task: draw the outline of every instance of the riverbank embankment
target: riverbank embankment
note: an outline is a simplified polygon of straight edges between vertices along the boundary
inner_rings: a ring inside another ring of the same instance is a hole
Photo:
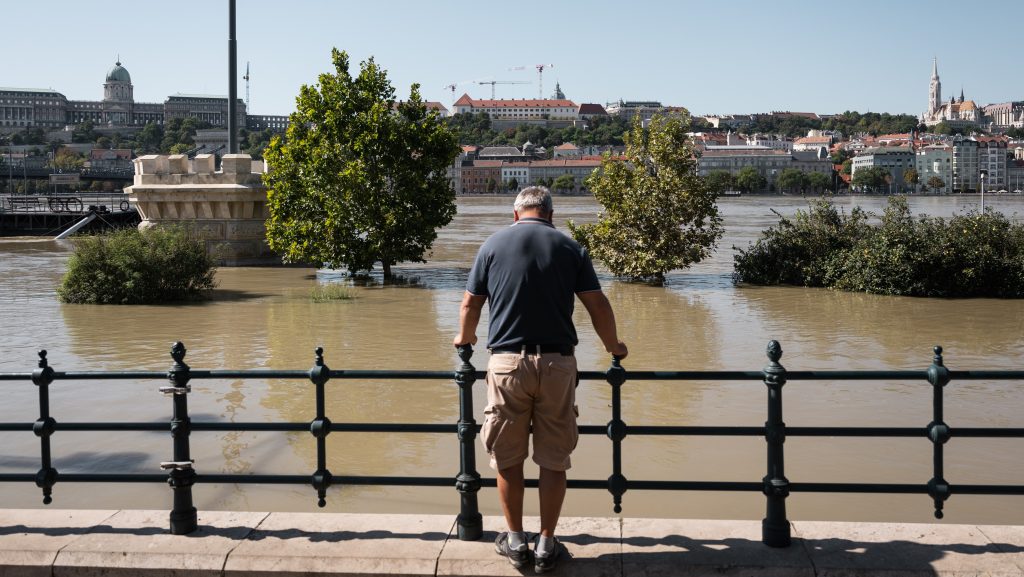
[[[485,516],[483,539],[473,542],[458,541],[454,516],[432,515],[377,515],[201,511],[198,531],[184,536],[169,535],[167,511],[111,510],[34,510],[0,509],[0,576],[174,575],[223,576],[517,575],[522,574],[494,553],[493,541],[504,520]],[[560,536],[570,555],[552,575],[611,576],[671,575],[709,575],[815,577],[831,575],[944,576],[1024,576],[1024,526],[815,522],[792,522],[793,545],[775,550],[760,543],[760,521],[604,518],[565,518],[560,523]],[[537,527],[537,519],[528,519],[526,528]]]

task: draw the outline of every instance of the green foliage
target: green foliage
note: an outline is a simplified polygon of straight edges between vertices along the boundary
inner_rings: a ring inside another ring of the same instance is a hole
[[[96,141],[99,137],[99,133],[95,131],[93,122],[87,120],[80,124],[75,125],[72,131],[72,143],[91,143]]]
[[[825,263],[834,254],[849,248],[863,235],[868,214],[856,207],[849,216],[840,212],[828,201],[817,201],[810,204],[809,211],[800,211],[791,219],[779,215],[779,223],[763,232],[761,238],[744,250],[734,246],[737,253],[734,257],[734,279],[739,282],[762,285],[774,285],[779,284],[813,286],[824,286]]]
[[[508,189],[511,193],[519,190],[519,184],[518,179],[514,177],[509,180],[508,185]]]
[[[831,187],[833,181],[831,177],[827,174],[819,172],[813,172],[806,175],[807,179],[807,186],[816,191],[821,192]]]
[[[892,197],[877,226],[867,226],[865,214],[856,209],[850,217],[842,216],[826,203],[812,205],[810,213],[799,213],[793,221],[783,218],[777,226],[765,231],[758,241],[735,256],[735,278],[738,283],[822,286],[842,290],[891,295],[939,297],[983,297],[1024,298],[1024,225],[1014,224],[998,212],[969,212],[946,219],[926,216],[912,217],[905,197]]]
[[[101,304],[154,304],[202,299],[215,287],[213,258],[208,255],[203,242],[191,237],[184,229],[157,227],[142,232],[133,228],[75,240],[75,250],[68,262],[68,268],[57,291],[60,301],[68,303]]]
[[[310,297],[312,301],[318,303],[342,301],[354,299],[354,297],[350,290],[346,287],[336,283],[330,283],[332,284],[318,285],[311,290]]]
[[[424,105],[417,85],[412,85],[409,98],[396,106],[395,93],[385,72],[371,59],[362,63],[358,77],[349,74],[349,55],[336,49],[331,52],[335,73],[321,74],[317,86],[302,86],[285,139],[274,138],[264,153],[270,170],[263,177],[268,189],[269,218],[267,225],[268,244],[289,262],[303,262],[356,271],[371,270],[375,263],[381,261],[385,277],[390,279],[392,265],[405,261],[424,262],[423,256],[437,237],[437,229],[449,223],[455,214],[455,192],[445,171],[460,151],[455,136],[438,116]]]
[[[913,187],[919,183],[920,177],[918,171],[914,168],[909,168],[903,172],[903,177],[904,181],[908,186]]]
[[[589,120],[587,128],[571,126],[559,129],[529,124],[524,124],[502,131],[492,130],[490,117],[485,113],[479,112],[471,114],[455,114],[447,119],[447,123],[458,135],[458,139],[461,144],[472,144],[484,146],[505,145],[521,146],[528,141],[536,145],[550,149],[560,144],[571,142],[579,146],[596,145],[623,145],[623,134],[629,130],[629,124],[625,119],[618,117],[594,118]]]
[[[767,179],[759,173],[755,168],[747,166],[739,171],[735,178],[736,185],[743,191],[749,193],[763,191],[767,185]]]
[[[877,191],[888,184],[891,177],[890,171],[882,167],[869,167],[856,170],[851,181],[852,186],[860,187],[872,191]]]
[[[778,175],[776,183],[778,188],[792,192],[802,192],[808,183],[807,175],[801,170],[794,168],[786,168]]]
[[[21,131],[14,134],[11,138],[11,143],[14,145],[37,145],[46,144],[45,131],[42,127],[26,127]]]
[[[933,176],[928,179],[926,183],[928,187],[933,189],[934,192],[937,192],[941,189],[945,188],[946,183],[941,177]]]
[[[570,221],[569,228],[574,237],[617,276],[633,280],[662,281],[667,271],[686,267],[708,256],[724,232],[716,203],[716,195],[696,173],[696,159],[692,141],[687,137],[688,120],[673,115],[653,117],[645,130],[637,116],[626,138],[626,162],[616,161],[606,154],[600,169],[587,178],[586,184],[604,208],[597,223],[578,225]]]
[[[84,157],[65,147],[58,149],[55,155],[49,162],[50,167],[55,170],[62,172],[73,172],[81,169],[84,165]]]
[[[704,178],[707,187],[716,194],[721,194],[730,189],[734,186],[735,180],[730,172],[723,170],[715,170],[709,172]]]
[[[565,192],[574,190],[576,185],[575,178],[572,174],[562,174],[554,179],[553,186],[557,191]]]

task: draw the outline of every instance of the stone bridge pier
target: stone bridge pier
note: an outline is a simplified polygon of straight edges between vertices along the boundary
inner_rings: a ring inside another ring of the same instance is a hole
[[[280,264],[281,259],[270,250],[265,237],[265,222],[268,217],[266,189],[260,180],[265,167],[263,161],[254,161],[248,154],[230,154],[222,156],[221,171],[215,171],[215,155],[206,154],[190,159],[185,155],[146,155],[134,160],[135,173],[133,185],[125,189],[125,193],[138,210],[141,220],[140,229],[164,225],[184,226],[205,242],[207,250],[223,266],[236,266]]]

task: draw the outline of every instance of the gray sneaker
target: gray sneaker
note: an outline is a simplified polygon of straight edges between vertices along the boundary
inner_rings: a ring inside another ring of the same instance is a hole
[[[555,544],[553,549],[548,555],[544,556],[535,553],[535,573],[540,574],[545,573],[555,569],[559,560],[566,554],[565,548],[557,538],[555,538]]]
[[[500,532],[495,542],[495,549],[498,554],[502,556],[507,557],[514,568],[519,569],[531,561],[532,553],[527,544],[523,543],[519,548],[513,549],[509,543],[509,532]]]

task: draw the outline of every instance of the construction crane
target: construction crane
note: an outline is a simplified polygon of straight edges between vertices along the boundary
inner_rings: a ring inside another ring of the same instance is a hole
[[[249,85],[250,78],[249,67],[249,63],[247,60],[246,67],[246,72],[243,78],[246,83],[246,96],[245,101],[247,114],[252,112],[250,102],[250,83]]]
[[[554,67],[554,64],[537,64],[532,66],[537,70],[538,74],[538,83],[539,87],[538,91],[539,99],[543,99],[543,73],[544,69]],[[517,66],[509,68],[509,70],[525,70],[528,66]]]
[[[456,88],[460,85],[472,82],[474,81],[458,81],[444,86],[443,89],[452,91],[451,92],[452,105],[454,106],[455,98],[455,94]]]
[[[495,85],[500,84],[506,85],[511,84],[531,84],[527,81],[504,81],[493,80],[489,81],[477,81],[476,83],[479,85],[491,85],[491,99],[494,100],[496,96],[495,95]]]

